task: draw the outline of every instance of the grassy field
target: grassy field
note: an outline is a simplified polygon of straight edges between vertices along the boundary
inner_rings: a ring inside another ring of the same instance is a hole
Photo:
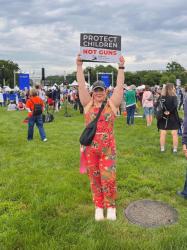
[[[147,250],[187,250],[187,202],[175,196],[176,190],[183,188],[185,169],[187,164],[182,153],[181,146],[177,155],[171,154],[171,135],[167,140],[167,151],[161,155],[159,151],[159,135],[155,124],[151,127],[146,127],[143,118],[136,118],[134,127],[127,127],[123,117],[117,118],[115,128],[118,155],[117,162],[117,179],[118,189],[117,212],[117,221],[113,222],[108,221],[94,222],[94,210],[87,175],[79,175],[79,144],[78,139],[83,127],[83,117],[71,110],[72,117],[67,118],[63,117],[63,111],[55,115],[55,122],[45,125],[48,141],[47,143],[41,142],[36,129],[33,142],[27,142],[27,125],[21,122],[26,116],[26,112],[7,112],[4,108],[0,108],[0,250],[9,249],[36,249],[40,250],[67,249],[93,250],[97,249],[106,250],[126,249]],[[124,209],[132,202],[141,199],[151,199],[166,202],[178,210],[179,216],[179,222],[170,226],[153,229],[147,229],[131,224],[124,216]]]

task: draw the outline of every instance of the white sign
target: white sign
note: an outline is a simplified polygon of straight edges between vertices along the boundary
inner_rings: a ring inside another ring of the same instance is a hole
[[[119,62],[119,58],[121,54],[121,36],[113,35],[99,34],[81,33],[80,36],[80,52],[82,60],[85,61],[100,62],[115,63]]]

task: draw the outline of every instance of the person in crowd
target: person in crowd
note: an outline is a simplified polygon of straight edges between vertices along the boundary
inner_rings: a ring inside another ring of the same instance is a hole
[[[16,111],[17,110],[17,106],[15,102],[16,101],[10,101],[10,102],[7,107],[7,111]]]
[[[53,93],[53,99],[55,103],[54,104],[55,112],[59,112],[60,104],[60,89],[56,84],[55,88],[56,87]]]
[[[179,101],[180,99],[178,110],[182,109],[180,108],[183,107],[184,99],[183,89],[180,88],[179,93]]]
[[[77,101],[80,114],[83,114],[84,110],[83,111],[83,107],[81,103],[79,95],[79,91],[78,90],[77,97]]]
[[[160,148],[161,152],[165,152],[165,147],[166,135],[168,130],[171,130],[172,135],[173,139],[173,153],[177,153],[178,143],[178,130],[180,127],[180,123],[179,116],[177,110],[177,108],[178,104],[174,86],[172,83],[168,83],[163,87],[161,95],[161,100],[163,104],[163,117],[157,121],[157,126],[160,131]]]
[[[20,98],[24,104],[25,102],[26,104],[26,97],[25,92],[21,90],[20,93]]]
[[[25,104],[20,100],[19,100],[17,105],[17,109],[20,111],[24,110],[25,108]]]
[[[25,97],[25,101],[22,102],[26,103],[29,98],[30,94],[30,90],[26,88],[25,89],[24,93]]]
[[[4,106],[4,99],[2,91],[0,89],[0,106]]]
[[[124,95],[126,105],[127,117],[127,124],[129,125],[133,125],[134,123],[134,115],[136,107],[136,93],[133,87],[133,85],[131,85],[131,87],[130,85]]]
[[[137,97],[139,101],[141,107],[142,105],[142,101],[144,90],[145,89],[142,89],[138,91],[137,96]]]
[[[183,151],[186,158],[187,160],[187,98],[185,98],[184,107],[184,115],[183,130],[182,139]],[[187,171],[186,173],[186,177],[183,190],[181,191],[177,191],[177,195],[185,199],[187,199]]]
[[[27,136],[28,141],[29,141],[33,140],[34,128],[35,123],[37,127],[38,127],[40,135],[42,141],[45,142],[47,141],[46,134],[44,130],[42,116],[42,112],[44,109],[44,103],[41,98],[37,95],[37,90],[35,89],[31,89],[30,92],[30,97],[27,101],[26,103],[26,107],[29,113],[28,114],[29,118],[28,123],[28,138]]]
[[[184,106],[187,96],[187,85],[185,85],[183,91],[183,109],[184,111]]]
[[[54,110],[54,100],[52,98],[52,90],[50,90],[46,93],[47,99],[47,106],[48,110]]]
[[[73,106],[74,110],[77,110],[78,108],[78,91],[79,90],[75,89],[73,91],[73,98],[74,102],[73,100]]]
[[[115,204],[116,196],[116,165],[115,167],[116,150],[113,129],[114,122],[118,108],[121,103],[123,96],[124,74],[124,59],[121,55],[120,59],[117,80],[117,84],[113,92],[113,95],[108,99],[97,123],[97,129],[93,140],[90,146],[81,146],[81,155],[84,155],[84,159],[86,162],[86,167],[90,182],[95,208],[95,221],[104,220],[104,208],[107,208],[107,220],[116,220],[116,202]],[[86,86],[82,65],[83,63],[79,54],[77,58],[77,81],[79,84],[79,94],[80,100],[84,108],[85,119],[87,125],[95,118],[102,104],[106,99],[106,93],[105,84],[101,81],[94,82],[92,89],[93,93],[91,97]]]
[[[177,84],[176,87],[175,92],[176,90],[177,102],[179,106],[181,96],[180,93],[181,89],[180,85]]]
[[[147,86],[149,85],[145,86],[145,90],[143,94],[142,101],[142,105],[144,109],[144,113],[146,120],[147,126],[151,126],[153,119],[153,110],[154,112],[153,103],[153,95],[151,91],[150,90],[149,86]]]
[[[36,84],[35,87],[36,91],[37,89],[37,95],[43,100],[44,104],[46,100],[46,95],[44,90],[40,84]]]

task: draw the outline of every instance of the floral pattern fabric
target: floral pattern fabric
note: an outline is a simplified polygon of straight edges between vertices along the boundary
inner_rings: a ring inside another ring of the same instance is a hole
[[[114,136],[113,131],[115,116],[108,103],[103,110],[101,114],[97,123],[97,127],[96,134],[90,146],[81,146],[81,168],[83,169],[85,168],[87,173],[90,180],[90,184],[93,196],[93,200],[95,204],[95,206],[103,208],[104,207],[115,207],[116,191],[116,168],[115,164],[116,154],[116,149]],[[92,107],[88,113],[85,116],[86,125],[90,123],[96,116],[99,110],[99,108]]]

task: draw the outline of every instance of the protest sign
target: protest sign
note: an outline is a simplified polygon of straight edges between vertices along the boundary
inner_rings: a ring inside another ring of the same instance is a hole
[[[119,62],[119,58],[121,54],[121,36],[113,35],[99,34],[81,33],[80,36],[80,50],[81,58],[83,61],[104,62],[111,63],[115,63]]]

